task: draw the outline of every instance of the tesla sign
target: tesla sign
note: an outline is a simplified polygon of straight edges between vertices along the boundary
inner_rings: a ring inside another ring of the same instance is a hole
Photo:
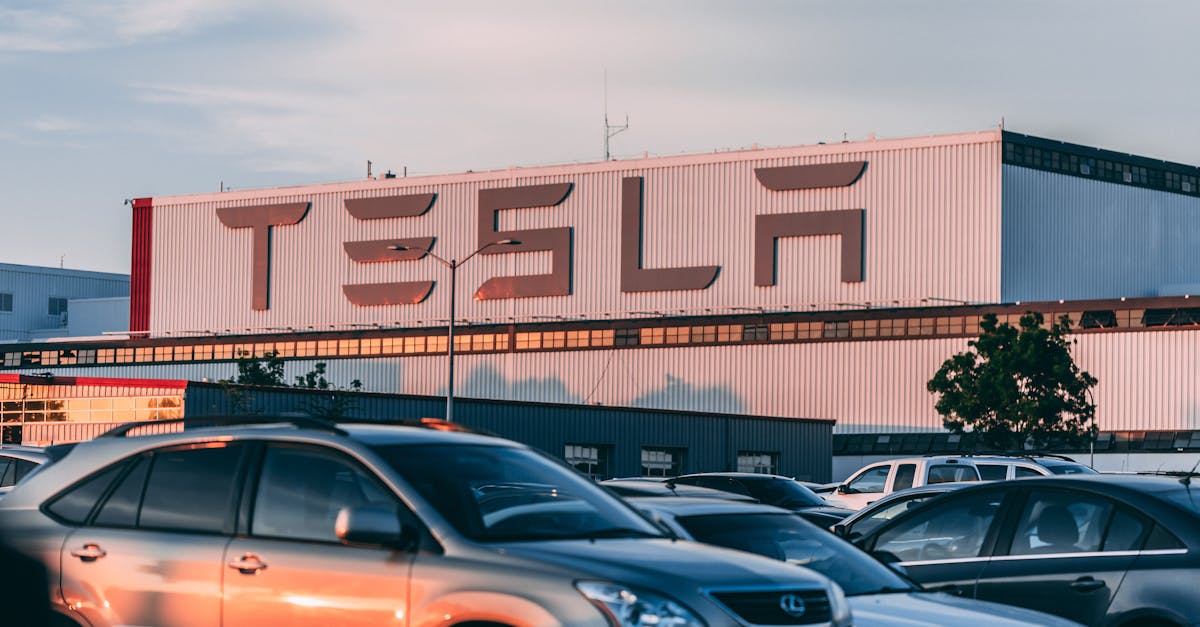
[[[552,210],[570,197],[575,184],[567,182],[537,185],[483,189],[477,193],[477,234],[479,247],[503,240],[516,240],[517,244],[483,250],[480,254],[495,255],[541,251],[550,252],[551,265],[549,274],[491,277],[478,286],[474,298],[484,300],[571,295],[573,228],[567,227],[499,231],[497,218],[500,211],[521,209]],[[754,217],[754,283],[765,288],[776,284],[778,242],[782,239],[837,235],[841,243],[840,278],[841,282],[863,282],[864,212],[863,208],[759,215]],[[621,180],[619,256],[622,292],[654,292],[709,289],[719,273],[720,265],[648,269],[644,264],[642,235],[646,182],[642,176],[628,176]],[[307,202],[216,209],[218,218],[228,229],[247,230],[251,241],[251,307],[259,311],[269,309],[271,243],[277,229],[301,223],[310,210]],[[854,185],[866,168],[865,160],[827,164],[758,168],[753,171],[760,185],[778,193]],[[345,209],[354,219],[362,221],[421,218],[438,202],[435,192],[345,200]],[[412,238],[343,242],[344,253],[355,263],[405,263],[423,258],[433,247],[437,238],[430,235]],[[357,306],[407,305],[423,302],[435,288],[432,280],[342,285],[344,296]]]

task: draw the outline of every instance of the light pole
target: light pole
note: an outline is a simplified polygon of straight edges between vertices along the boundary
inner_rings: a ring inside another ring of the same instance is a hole
[[[476,255],[489,247],[498,245],[505,246],[519,245],[521,241],[509,239],[487,242],[461,260],[452,259],[448,260],[422,247],[399,245],[387,246],[388,249],[398,251],[417,251],[430,256],[450,270],[450,287],[448,329],[448,370],[445,418],[447,422],[453,422],[454,376],[454,333],[456,289],[456,272],[458,268]]]

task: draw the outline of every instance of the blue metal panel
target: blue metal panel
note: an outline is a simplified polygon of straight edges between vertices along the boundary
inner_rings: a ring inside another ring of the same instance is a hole
[[[606,445],[612,452],[609,476],[635,476],[641,473],[641,447],[669,447],[686,449],[683,472],[735,470],[738,451],[773,452],[779,455],[778,473],[809,481],[826,482],[830,480],[832,453],[832,422],[590,406],[489,401],[474,399],[455,399],[455,422],[530,445],[562,459],[567,444]],[[345,394],[347,401],[342,407],[349,418],[384,420],[398,418],[443,417],[445,408],[444,397],[373,394]],[[330,402],[331,394],[284,388],[255,388],[230,385],[248,400],[246,410],[264,414],[301,411]],[[218,384],[190,383],[185,399],[185,415],[193,417],[234,413],[234,405],[228,389]]]
[[[1004,302],[1116,298],[1200,293],[1200,255],[1195,253],[1200,237],[1200,199],[1184,195],[1101,182],[1005,164],[1003,168],[1001,294]]]
[[[66,335],[66,317],[49,313],[49,298],[73,299],[129,296],[129,277],[125,275],[10,264],[0,264],[0,294],[11,294],[12,311],[0,311],[0,340],[12,340],[27,341],[32,338],[32,331],[42,329],[62,329],[60,335]]]

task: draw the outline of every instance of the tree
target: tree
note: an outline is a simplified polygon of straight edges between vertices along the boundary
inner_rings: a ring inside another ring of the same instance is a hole
[[[1007,323],[999,324],[994,314],[984,315],[980,323],[981,335],[969,343],[970,350],[956,354],[944,362],[927,385],[928,390],[938,396],[935,406],[948,430],[959,435],[970,430],[978,435],[982,446],[1002,450],[1046,449],[1052,447],[1080,447],[1096,434],[1094,419],[1095,406],[1089,401],[1089,392],[1098,380],[1077,367],[1070,353],[1071,340],[1065,339],[1072,323],[1066,315],[1047,327],[1041,313],[1027,312],[1019,319],[1019,329]]]
[[[243,388],[234,385],[282,387],[289,387],[284,374],[285,362],[276,351],[267,352],[261,357],[257,357],[247,351],[240,351],[236,358],[238,372],[234,379],[224,379],[220,381],[233,407],[233,413],[239,415],[259,413],[253,403],[252,395]],[[353,399],[341,392],[361,390],[362,384],[358,379],[351,381],[349,388],[342,388],[331,384],[326,378],[326,363],[319,362],[307,373],[295,377],[292,387],[330,392],[329,396],[323,396],[304,402],[304,411],[314,416],[334,420],[346,417],[355,406]]]
[[[282,386],[286,385],[284,375],[284,361],[276,351],[266,352],[262,358],[255,357],[247,351],[241,350],[236,358],[238,373],[232,382],[243,385]]]

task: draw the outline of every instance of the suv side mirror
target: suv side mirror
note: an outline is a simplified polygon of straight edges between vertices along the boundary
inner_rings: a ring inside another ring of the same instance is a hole
[[[335,524],[335,534],[343,544],[349,544],[390,547],[400,550],[411,550],[417,546],[419,538],[418,530],[410,525],[402,525],[396,508],[368,505],[340,509]]]
[[[837,494],[845,495],[855,493],[855,491],[846,484],[839,484],[836,489]]]

